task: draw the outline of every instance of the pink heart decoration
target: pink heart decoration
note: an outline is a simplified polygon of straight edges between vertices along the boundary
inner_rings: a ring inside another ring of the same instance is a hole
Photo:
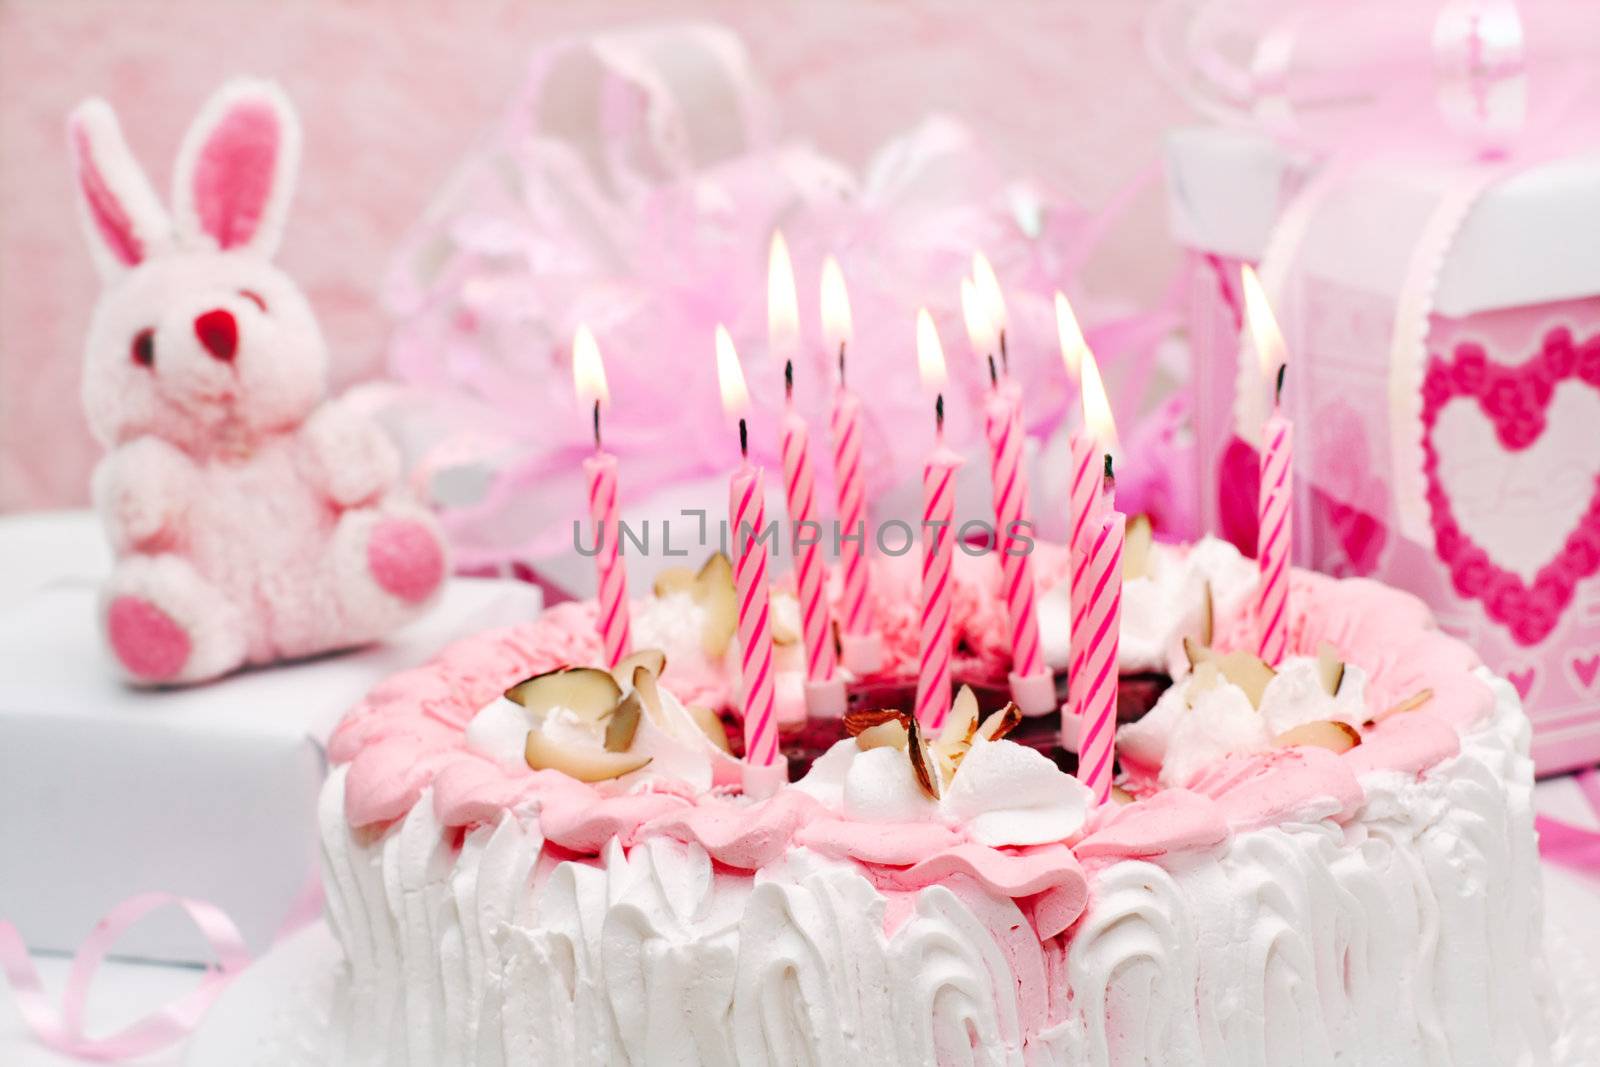
[[[1524,702],[1528,701],[1536,680],[1536,672],[1534,668],[1530,667],[1522,670],[1508,670],[1505,675],[1515,688]]]
[[[1597,679],[1600,675],[1600,653],[1585,657],[1574,658],[1571,662],[1572,669],[1581,689],[1588,690],[1594,688]]]
[[[1510,367],[1491,361],[1481,344],[1466,342],[1458,345],[1449,361],[1435,354],[1430,360],[1423,386],[1424,466],[1437,554],[1449,569],[1454,587],[1460,595],[1481,600],[1489,616],[1507,628],[1517,643],[1534,646],[1550,634],[1573,599],[1575,584],[1600,570],[1600,478],[1589,505],[1557,554],[1538,571],[1531,585],[1500,566],[1459,526],[1448,495],[1440,482],[1433,432],[1440,409],[1456,396],[1475,399],[1484,415],[1492,422],[1501,445],[1511,451],[1522,451],[1537,441],[1546,428],[1546,411],[1557,383],[1576,378],[1600,391],[1600,334],[1576,346],[1568,329],[1560,326],[1546,334],[1540,353],[1521,366]]]

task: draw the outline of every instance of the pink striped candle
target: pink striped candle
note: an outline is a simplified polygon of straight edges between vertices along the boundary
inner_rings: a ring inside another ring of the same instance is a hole
[[[1276,665],[1282,661],[1287,647],[1289,573],[1292,547],[1292,458],[1293,426],[1276,407],[1263,428],[1263,448],[1260,459],[1259,534],[1258,560],[1259,578],[1256,607],[1259,626],[1259,656],[1269,664]]]
[[[944,443],[944,399],[940,393],[935,400],[936,440],[924,467],[923,556],[919,667],[915,713],[921,726],[930,731],[940,730],[951,708],[953,639],[952,616],[955,476],[963,461]],[[942,348],[931,315],[923,308],[917,319],[918,357],[924,385],[935,390],[942,389],[946,380]]]
[[[1054,706],[1054,685],[1034,686],[1026,680],[1042,678],[1047,674],[1038,630],[1035,588],[1031,556],[1023,549],[1018,533],[1027,531],[1029,487],[1024,462],[1022,425],[1017,405],[994,382],[985,406],[985,424],[990,453],[996,539],[1011,638],[1013,695],[1024,712],[1035,714]],[[1019,698],[1041,696],[1044,704],[1030,698],[1026,707]]]
[[[1068,666],[1068,700],[1066,714],[1075,722],[1081,718],[1083,709],[1083,658],[1087,643],[1086,613],[1088,604],[1088,541],[1100,494],[1102,479],[1102,453],[1084,429],[1072,431],[1069,440],[1069,462],[1070,478],[1068,536],[1070,576],[1069,595],[1071,623]],[[1069,728],[1065,732],[1075,737],[1074,731]],[[1065,746],[1075,750],[1075,743]]]
[[[865,474],[862,466],[864,430],[860,397],[846,384],[846,352],[852,330],[851,314],[843,274],[837,261],[830,255],[823,264],[820,287],[823,328],[830,347],[838,348],[838,378],[832,401],[830,420],[836,493],[841,582],[838,614],[843,665],[857,676],[871,675],[882,667],[882,646],[880,637],[872,629],[870,593],[870,570],[867,551]]]
[[[945,445],[942,432],[943,396],[936,401],[936,415],[939,426],[937,446],[925,464],[924,477],[922,596],[920,630],[920,650],[916,714],[925,730],[940,730],[952,704],[952,568],[953,564],[955,476],[963,460]]]
[[[1275,380],[1273,410],[1262,429],[1258,507],[1258,585],[1255,608],[1258,627],[1258,653],[1271,666],[1280,663],[1287,649],[1288,602],[1292,553],[1292,509],[1293,487],[1292,465],[1293,425],[1282,413],[1281,401],[1285,372],[1285,343],[1256,274],[1247,264],[1243,269],[1246,321],[1265,380]]]
[[[803,417],[795,410],[793,398],[793,362],[785,364],[786,411],[781,434],[781,448],[787,508],[790,521],[808,681],[815,684],[831,682],[836,675],[837,662],[831,614],[825,591],[826,567],[821,552],[821,528],[816,518],[815,484],[810,454],[809,429]],[[844,708],[840,706],[833,714],[842,715]]]
[[[985,431],[989,447],[995,526],[995,549],[999,556],[1003,597],[1006,602],[1012,663],[1009,680],[1012,699],[1026,715],[1042,714],[1055,708],[1054,678],[1045,666],[1039,635],[1031,557],[1023,547],[1028,524],[1028,482],[1025,464],[1025,437],[1021,414],[1021,390],[1011,378],[1001,375],[994,352],[1004,353],[1004,303],[988,261],[979,253],[973,258],[976,280],[962,279],[960,291],[963,315],[974,354],[986,362],[992,390],[985,402]]]
[[[1122,585],[1122,554],[1125,532],[1125,517],[1108,506],[1105,514],[1091,525],[1087,558],[1088,601],[1085,618],[1088,635],[1083,662],[1083,714],[1080,727],[1078,778],[1088,787],[1098,804],[1109,800],[1112,778],[1119,678],[1118,663]]]
[[[595,563],[597,574],[598,630],[607,667],[613,667],[631,651],[630,618],[627,593],[626,569],[620,557],[619,493],[616,456],[603,451],[601,444],[601,407],[608,399],[607,385],[597,343],[587,327],[582,325],[575,336],[573,349],[574,379],[580,400],[593,400],[593,426],[595,453],[583,462],[588,491],[589,510],[596,537]]]
[[[768,796],[786,779],[785,761],[779,750],[775,700],[773,652],[767,570],[768,549],[760,539],[765,534],[764,473],[748,461],[748,430],[742,414],[748,405],[748,394],[729,333],[719,324],[716,334],[718,376],[725,408],[738,419],[741,462],[730,480],[729,510],[736,595],[745,748],[744,769],[745,793]]]

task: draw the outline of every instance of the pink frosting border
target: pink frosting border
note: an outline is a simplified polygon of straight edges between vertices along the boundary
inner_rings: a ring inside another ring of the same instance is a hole
[[[1359,776],[1382,769],[1417,775],[1459,751],[1461,733],[1489,715],[1493,694],[1472,672],[1479,661],[1467,646],[1437,631],[1428,609],[1415,598],[1366,580],[1337,580],[1298,570],[1292,580],[1291,654],[1312,654],[1324,639],[1369,672],[1369,701],[1375,711],[1428,686],[1436,695],[1426,708],[1395,717],[1365,732],[1363,744],[1342,756],[1314,748],[1226,759],[1184,789],[1154,790],[1130,805],[1100,808],[1076,839],[1036,848],[992,848],[972,840],[962,827],[928,823],[892,824],[851,819],[792,789],[753,803],[719,790],[697,796],[667,787],[627,795],[550,772],[506,770],[465,747],[464,728],[476,710],[527,675],[599,657],[591,604],[563,604],[526,623],[452,643],[429,665],[388,678],[345,716],[330,739],[329,756],[336,765],[348,764],[344,812],[353,828],[380,827],[404,817],[431,785],[435,814],[445,827],[464,828],[486,823],[515,808],[535,817],[546,840],[578,857],[595,857],[613,837],[626,848],[654,835],[697,843],[725,869],[754,872],[779,860],[794,845],[853,862],[886,891],[907,891],[965,874],[993,893],[1020,901],[1043,939],[1062,933],[1079,917],[1087,901],[1087,867],[1221,845],[1233,834],[1297,819],[1350,819],[1366,799]],[[1247,612],[1218,619],[1217,646],[1243,645],[1255,629]],[[690,700],[703,693],[704,679],[675,678],[670,665],[663,682]]]

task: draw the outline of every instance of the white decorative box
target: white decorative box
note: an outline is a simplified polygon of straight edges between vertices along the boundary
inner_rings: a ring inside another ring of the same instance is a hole
[[[1197,445],[1205,522],[1248,550],[1254,547],[1254,437],[1267,397],[1254,365],[1239,366],[1239,268],[1256,263],[1283,325],[1290,352],[1286,402],[1297,423],[1296,561],[1333,573],[1373,577],[1416,593],[1432,606],[1443,627],[1467,641],[1518,689],[1534,725],[1533,754],[1541,775],[1600,761],[1600,243],[1587,238],[1600,214],[1600,152],[1580,140],[1568,155],[1517,165],[1460,159],[1373,160],[1335,175],[1249,130],[1209,128],[1178,131],[1168,140],[1167,163],[1172,231],[1189,254]],[[1475,198],[1461,198],[1474,181],[1483,183]]]
[[[32,590],[0,610],[0,822],[0,919],[11,921],[34,950],[74,951],[104,912],[134,893],[162,890],[212,902],[234,919],[253,951],[264,950],[315,871],[315,803],[324,773],[323,742],[341,714],[383,677],[425,661],[455,637],[529,617],[541,607],[537,590],[521,582],[455,578],[435,610],[385,643],[362,651],[245,673],[203,687],[139,692],[121,684],[95,629],[95,582],[74,575]],[[180,914],[164,912],[141,924],[116,946],[117,954],[176,961],[207,960],[204,943]]]

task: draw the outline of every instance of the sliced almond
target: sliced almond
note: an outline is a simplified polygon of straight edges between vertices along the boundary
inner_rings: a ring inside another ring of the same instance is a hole
[[[555,708],[565,708],[586,721],[597,723],[616,707],[622,695],[622,689],[610,672],[596,668],[577,667],[559,669],[535,676],[513,686],[505,692],[506,697],[522,705],[537,717],[542,717]]]
[[[1112,801],[1120,805],[1125,805],[1133,803],[1135,799],[1133,796],[1120,786],[1113,785],[1110,790],[1110,794]]]
[[[1434,695],[1432,688],[1424,688],[1373,716],[1368,722],[1374,724],[1383,721],[1393,716],[1416,710],[1428,703]]]
[[[727,556],[717,552],[709,558],[695,578],[694,598],[705,611],[702,635],[702,645],[707,655],[715,659],[725,654],[737,630],[737,601],[732,566]]]
[[[639,691],[635,690],[626,697],[606,720],[604,746],[608,751],[618,753],[627,752],[631,747],[637,732],[643,709]]]
[[[842,722],[847,736],[857,736],[863,732],[886,721],[903,719],[907,717],[907,713],[893,709],[856,709],[847,711]]]
[[[1018,706],[1013,702],[1009,702],[1004,707],[990,714],[977,729],[976,736],[988,741],[999,741],[1021,724],[1023,716]]]
[[[930,799],[938,800],[940,795],[939,781],[934,760],[915,716],[906,715],[903,719],[908,734],[907,751],[918,785]]]
[[[787,613],[774,610],[771,613],[771,636],[775,645],[780,647],[796,645],[801,639],[801,633],[788,621]]]
[[[1299,726],[1278,735],[1273,741],[1277,747],[1320,747],[1336,753],[1347,752],[1361,743],[1361,736],[1355,728],[1343,722],[1331,721],[1316,721]]]
[[[653,720],[659,722],[662,714],[662,707],[657,678],[648,668],[641,665],[635,668],[631,679],[634,691],[640,697],[645,711],[650,714]]]
[[[650,757],[608,751],[597,746],[576,747],[559,743],[546,736],[542,731],[533,730],[528,733],[525,745],[525,759],[530,768],[537,770],[556,770],[583,782],[597,782],[616,778],[640,769],[652,762]]]
[[[1201,695],[1218,687],[1222,681],[1222,675],[1214,660],[1204,660],[1195,667],[1185,693],[1186,707],[1193,708]]]
[[[969,742],[979,723],[979,707],[977,699],[970,686],[963,685],[954,698],[951,709],[935,743],[941,745]]]
[[[886,720],[866,729],[856,736],[855,741],[860,751],[868,751],[876,748],[889,747],[903,750],[907,748],[909,735],[903,722],[899,718]]]
[[[720,750],[731,755],[732,747],[725,727],[721,719],[713,709],[702,705],[686,705],[686,709],[699,727]]]
[[[642,667],[655,676],[660,677],[664,672],[666,665],[666,655],[662,650],[653,648],[635,651],[618,662],[611,672],[619,685],[625,687],[631,683],[637,668]]]
[[[1319,644],[1317,661],[1318,675],[1324,689],[1331,696],[1336,696],[1342,684],[1345,671],[1345,665],[1336,649],[1331,643],[1324,641]]]
[[[1208,648],[1214,640],[1214,598],[1211,584],[1208,579],[1203,586],[1202,607],[1200,623],[1199,642]]]
[[[657,574],[653,584],[653,592],[658,597],[665,597],[674,593],[691,590],[695,586],[696,576],[694,572],[684,567],[672,567],[663,570]]]
[[[1202,642],[1185,635],[1183,639],[1183,648],[1191,669],[1197,668],[1200,663],[1213,659],[1215,655],[1206,642]]]
[[[1145,576],[1148,572],[1149,558],[1153,543],[1153,529],[1149,517],[1144,514],[1138,514],[1129,519],[1126,526],[1122,560],[1122,576],[1125,581]]]
[[[1234,650],[1219,657],[1216,662],[1222,676],[1244,691],[1253,706],[1259,710],[1265,689],[1277,672],[1257,655],[1243,650]]]

